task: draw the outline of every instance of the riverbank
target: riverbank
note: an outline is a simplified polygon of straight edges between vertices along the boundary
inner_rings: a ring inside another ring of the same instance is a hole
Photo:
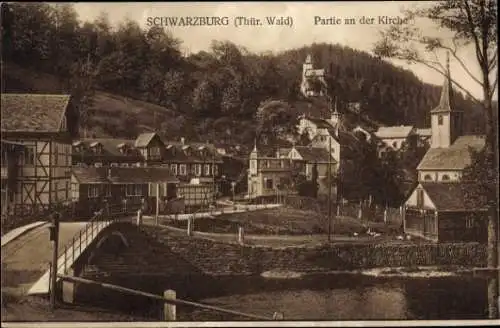
[[[286,242],[282,242],[277,245],[250,245],[246,243],[240,246],[234,239],[227,242],[213,239],[209,236],[196,234],[188,237],[183,230],[162,227],[142,226],[142,231],[147,235],[155,239],[167,249],[178,257],[188,262],[198,270],[211,275],[254,274],[260,275],[262,272],[276,270],[311,273],[323,273],[339,270],[355,270],[379,268],[394,268],[405,267],[409,268],[435,266],[481,267],[486,265],[486,246],[478,243],[452,243],[448,244],[426,243],[411,243],[396,240],[384,243],[364,242],[357,242],[313,243],[283,246]]]

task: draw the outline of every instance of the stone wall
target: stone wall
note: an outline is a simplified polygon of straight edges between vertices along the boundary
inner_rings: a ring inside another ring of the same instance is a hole
[[[311,247],[295,247],[277,248],[246,245],[242,246],[235,243],[228,243],[195,237],[190,237],[172,233],[155,231],[152,227],[142,227],[143,232],[157,240],[178,256],[189,262],[204,273],[217,275],[256,274],[271,270],[281,270],[311,273],[318,273],[339,270],[349,270],[384,267],[437,266],[441,265],[460,266],[484,266],[486,262],[486,245],[474,243],[452,244],[407,244],[391,245],[345,244],[332,246],[326,245]]]

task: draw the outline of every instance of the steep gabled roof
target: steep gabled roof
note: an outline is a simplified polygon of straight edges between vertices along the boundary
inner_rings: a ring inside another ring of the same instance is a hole
[[[313,163],[328,163],[329,158],[329,154],[327,150],[323,148],[318,147],[300,146],[294,146],[297,151],[305,161]],[[335,163],[336,162],[332,157],[331,162],[331,163]]]
[[[411,133],[413,129],[413,126],[407,126],[402,125],[398,126],[395,126],[381,127],[374,133],[377,137],[381,139],[400,138],[407,138]]]
[[[471,156],[469,147],[477,151],[481,150],[485,144],[485,140],[483,136],[461,136],[448,148],[430,148],[424,156],[417,168],[417,170],[444,170],[448,169],[455,170],[462,170],[471,164]]]
[[[133,159],[142,160],[142,156],[138,150],[134,146],[134,140],[128,139],[102,138],[95,138],[93,139],[81,139],[73,143],[73,156],[90,156],[95,157],[95,156],[119,158],[127,158]],[[96,154],[92,152],[88,149],[93,143],[98,143],[102,145],[102,150],[103,150],[101,154]],[[124,146],[125,144],[128,148],[127,154],[120,151],[120,146]],[[79,146],[84,146],[77,149],[74,148]]]
[[[152,132],[148,132],[150,133],[143,133],[139,135],[135,141],[135,147],[140,148],[147,147],[147,146],[150,142],[156,135],[156,133]]]
[[[1,132],[61,132],[63,118],[65,117],[66,112],[70,99],[70,95],[38,94],[21,94],[7,93],[1,95]]]
[[[431,137],[432,134],[431,129],[432,128],[417,128],[416,130],[416,134],[421,137]]]
[[[162,182],[167,182],[176,183],[180,181],[172,175],[169,169],[165,167],[135,167],[131,168],[117,167],[109,168],[101,167],[97,168],[93,167],[88,167],[82,168],[76,167],[72,169],[72,173],[79,183],[86,184],[140,184]]]

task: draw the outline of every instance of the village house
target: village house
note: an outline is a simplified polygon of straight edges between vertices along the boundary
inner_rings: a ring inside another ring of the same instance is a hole
[[[291,178],[292,174],[291,160],[287,157],[282,158],[270,156],[260,155],[256,145],[255,145],[249,157],[248,182],[247,181],[248,187],[247,198],[254,198],[262,196],[274,196],[280,193],[289,192],[292,184]]]
[[[223,182],[222,173],[223,162],[222,158],[213,145],[206,143],[193,142],[187,143],[183,137],[180,141],[169,141],[165,142],[155,133],[143,133],[135,139],[96,138],[90,139],[83,139],[73,142],[73,166],[78,167],[92,167],[96,168],[105,167],[141,167],[153,168],[160,167],[169,170],[179,181],[177,196],[183,197],[187,210],[202,206],[206,207],[213,202],[220,187]],[[155,194],[154,184],[148,184],[148,194]]]
[[[8,198],[6,213],[17,215],[29,214],[46,210],[68,203],[71,199],[70,190],[71,158],[71,141],[78,133],[77,116],[69,95],[41,94],[25,94],[3,93],[1,97],[2,173],[5,165],[12,167],[7,170],[7,179],[2,178],[2,188]]]
[[[107,138],[81,139],[73,143],[73,166],[90,166],[99,167],[103,166],[120,167],[160,166],[169,168],[174,176],[185,183],[193,182],[200,183],[212,183],[214,178],[217,182],[221,175],[222,158],[213,145],[206,143],[186,142],[184,138],[179,141],[169,141],[165,142],[155,133],[145,133],[138,136],[135,140]]]
[[[312,60],[310,53],[303,64],[302,79],[301,83],[300,88],[302,94],[307,97],[316,96],[324,96],[324,91],[323,86],[325,83],[325,69],[315,69]]]
[[[412,126],[399,125],[401,126],[397,126],[379,127],[378,129],[374,134],[382,143],[382,147],[379,147],[379,156],[386,152],[390,150],[397,151],[401,150],[405,144],[411,147],[416,147],[417,143],[418,136],[416,134],[416,129]]]
[[[135,210],[142,206],[150,210],[155,207],[157,191],[159,196],[160,210],[164,211],[166,201],[176,198],[179,180],[171,174],[169,168],[157,167],[93,167],[76,167],[72,169],[71,184],[71,198],[74,205],[75,215],[84,216],[89,216],[103,208],[115,212]]]
[[[449,65],[447,74],[442,90],[439,105],[431,111],[431,139],[430,148],[424,156],[417,168],[418,178],[418,185],[409,196],[405,203],[405,233],[419,236],[436,241],[485,241],[487,236],[486,227],[486,216],[482,215],[483,209],[469,208],[466,204],[464,191],[465,187],[461,180],[464,169],[471,164],[471,150],[479,151],[484,147],[485,141],[484,136],[462,135],[463,112],[455,107],[453,101]]]
[[[330,182],[328,179],[328,167],[330,164],[330,171],[332,178],[337,171],[337,166],[338,162],[333,158],[333,153],[330,157],[328,150],[323,147],[313,147],[312,145],[306,146],[294,146],[290,149],[287,149],[289,153],[285,155],[292,161],[293,167],[298,170],[298,173],[304,175],[308,181],[311,181],[313,177],[313,170],[317,169],[318,186],[319,184],[318,194],[322,194],[324,195],[328,194],[328,186],[331,181],[332,184],[332,193],[335,193],[333,178]]]

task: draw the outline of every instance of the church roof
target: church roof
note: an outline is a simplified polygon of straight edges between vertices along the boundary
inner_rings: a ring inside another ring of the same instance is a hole
[[[402,138],[407,138],[413,130],[413,126],[407,126],[402,125],[398,126],[380,127],[374,134],[381,139]]]
[[[464,198],[463,184],[459,183],[445,183],[427,182],[423,182],[420,184],[435,206],[438,211],[461,211],[466,210],[466,206],[464,204]]]
[[[477,151],[481,150],[485,144],[485,140],[484,136],[469,135],[459,137],[449,148],[430,148],[424,156],[417,168],[417,170],[462,170],[471,164],[471,155],[468,147],[470,147]]]

